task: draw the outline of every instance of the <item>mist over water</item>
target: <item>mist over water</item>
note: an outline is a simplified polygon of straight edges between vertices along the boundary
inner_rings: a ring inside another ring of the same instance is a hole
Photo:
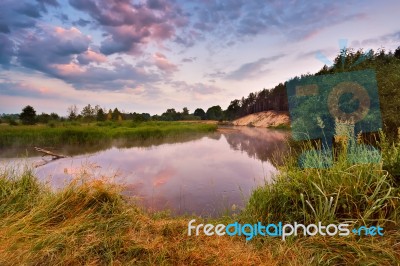
[[[209,216],[214,216],[231,209],[232,205],[243,206],[251,191],[257,186],[270,181],[276,170],[272,162],[279,163],[279,154],[286,149],[285,132],[260,128],[236,127],[232,128],[221,128],[218,132],[161,140],[149,140],[142,142],[128,142],[120,140],[88,147],[51,147],[59,152],[71,156],[70,157],[44,163],[40,154],[32,152],[32,149],[22,150],[4,150],[0,152],[0,164],[12,166],[21,161],[28,165],[44,164],[34,169],[37,176],[43,181],[55,188],[60,188],[75,177],[85,175],[97,178],[104,178],[123,185],[123,195],[134,196],[139,204],[153,211],[166,210],[171,210],[173,214],[195,214]]]

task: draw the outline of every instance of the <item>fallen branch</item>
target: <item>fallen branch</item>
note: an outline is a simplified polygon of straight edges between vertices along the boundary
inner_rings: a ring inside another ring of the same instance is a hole
[[[60,154],[57,154],[47,150],[41,149],[43,148],[34,147],[34,148],[36,151],[44,153],[45,154],[41,156],[45,156],[48,155],[53,157],[53,160],[63,158],[64,158],[68,157]]]

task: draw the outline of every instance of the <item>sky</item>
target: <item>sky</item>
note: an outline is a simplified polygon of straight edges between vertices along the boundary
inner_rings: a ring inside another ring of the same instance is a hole
[[[204,0],[198,1],[168,0],[0,0],[0,113],[20,113],[22,108],[27,105],[33,106],[37,112],[54,112],[66,116],[68,107],[74,104],[81,109],[88,104],[97,105],[108,109],[118,107],[119,111],[160,114],[170,107],[180,111],[185,106],[192,112],[197,108],[206,109],[214,105],[219,105],[224,109],[234,100],[265,88],[271,88],[297,75],[316,72],[331,61],[343,46],[364,50],[375,49],[395,50],[400,44],[400,4],[399,0],[377,1],[368,0],[360,1],[288,1],[228,0],[222,1]]]

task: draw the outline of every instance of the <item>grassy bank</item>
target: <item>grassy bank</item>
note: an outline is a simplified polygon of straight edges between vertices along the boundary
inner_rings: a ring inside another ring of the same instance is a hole
[[[196,123],[172,122],[150,122],[136,123],[127,121],[121,122],[103,122],[86,124],[72,123],[61,123],[46,125],[24,126],[18,126],[0,125],[0,147],[7,147],[52,145],[55,146],[59,145],[96,144],[100,141],[104,141],[119,138],[137,140],[145,140],[151,138],[159,138],[175,136],[199,132],[208,132],[216,130],[216,125]]]
[[[344,223],[350,224],[351,228],[378,226],[384,227],[384,236],[356,236],[351,233],[346,237],[292,237],[288,239],[292,247],[297,247],[303,251],[297,255],[309,264],[338,265],[400,265],[400,182],[398,169],[400,165],[400,135],[394,143],[388,142],[382,132],[377,146],[381,149],[382,163],[366,163],[354,164],[351,160],[355,158],[364,159],[377,154],[367,149],[348,150],[355,153],[344,153],[342,148],[338,147],[337,156],[329,168],[309,168],[303,169],[298,166],[298,152],[289,153],[285,161],[280,168],[280,174],[275,178],[275,182],[258,188],[253,192],[240,218],[243,222],[254,223],[261,221],[266,224],[280,222],[287,223],[316,224],[320,222],[325,225]],[[258,237],[254,242],[261,246],[268,246],[272,244],[273,240]],[[321,158],[304,158],[309,161],[321,160]],[[305,156],[314,157],[314,153],[309,153]]]
[[[173,218],[161,213],[149,214],[138,208],[126,198],[120,197],[120,188],[106,182],[87,179],[83,177],[75,180],[61,191],[53,192],[40,184],[30,171],[26,171],[23,175],[14,176],[12,172],[2,172],[0,179],[0,265],[171,265],[223,265],[231,263],[235,265],[258,264],[268,258],[268,254],[261,254],[255,248],[248,246],[242,241],[233,241],[229,238],[188,237],[186,231],[188,219],[183,217]]]

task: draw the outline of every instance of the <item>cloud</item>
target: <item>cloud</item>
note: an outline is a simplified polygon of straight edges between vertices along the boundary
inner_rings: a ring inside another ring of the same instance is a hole
[[[116,62],[107,67],[88,66],[84,68],[77,64],[73,63],[67,65],[63,64],[59,65],[53,65],[55,71],[54,75],[68,83],[73,85],[76,89],[95,90],[99,90],[120,91],[126,88],[134,88],[141,84],[145,84],[162,80],[161,77],[158,73],[147,71],[142,68],[133,66],[123,61],[121,62]]]
[[[80,54],[88,50],[91,38],[83,34],[77,29],[73,27],[70,29],[66,29],[59,27],[53,28],[45,28],[37,31],[36,34],[32,34],[25,38],[23,42],[20,45],[18,51],[18,60],[24,67],[35,69],[54,76],[54,70],[52,65],[57,64],[69,64],[73,59],[76,54]]]
[[[181,61],[185,63],[189,63],[193,62],[197,60],[197,57],[189,57],[187,58],[183,58]]]
[[[153,55],[154,59],[154,63],[158,68],[166,73],[172,73],[177,71],[178,69],[178,67],[174,64],[168,61],[168,60],[165,55],[164,55],[160,53],[156,53]]]
[[[38,7],[33,4],[29,3],[28,3],[21,4],[23,5],[16,10],[21,14],[28,16],[28,17],[37,18],[41,17],[40,10]]]
[[[212,73],[205,74],[205,77],[214,78],[212,79],[218,78],[222,78],[226,77],[227,73],[223,71],[219,70],[216,71]]]
[[[18,31],[21,29],[34,27],[36,25],[37,19],[41,17],[41,12],[43,12],[43,8],[38,4],[33,4],[29,2],[23,1],[2,0],[0,3],[1,16],[0,17],[0,32],[6,33],[10,33],[15,30]]]
[[[103,63],[107,61],[107,57],[104,55],[98,52],[88,49],[88,50],[83,53],[82,53],[77,56],[77,59],[81,65],[86,65],[92,62],[99,63]]]
[[[391,33],[383,35],[375,38],[371,38],[360,41],[356,41],[352,43],[355,46],[359,46],[361,43],[361,46],[375,45],[392,44],[396,44],[397,46],[400,41],[400,31],[399,31]]]
[[[65,24],[69,22],[69,16],[67,14],[61,13],[54,16],[59,19],[63,24]]]
[[[297,59],[307,59],[311,58],[318,59],[320,55],[324,56],[328,61],[328,58],[336,56],[340,51],[340,49],[338,48],[328,47],[330,48],[312,50],[307,52],[301,52],[297,55]]]
[[[100,51],[107,55],[118,53],[123,53],[136,54],[151,41],[160,42],[171,39],[175,36],[176,29],[187,25],[187,20],[180,9],[170,1],[149,1],[145,4],[134,4],[128,0],[111,0],[106,2],[98,0],[89,0],[85,1],[75,0],[69,0],[69,3],[76,9],[86,12],[107,34],[106,38],[102,41]]]
[[[32,98],[41,98],[39,99],[46,98],[46,99],[53,98],[57,98],[48,88],[44,87],[38,88],[29,84],[22,82],[16,82],[2,81],[4,82],[0,82],[0,95],[16,96],[20,96]]]
[[[103,54],[90,46],[92,41],[90,37],[85,35],[77,29],[73,27],[69,29],[58,27],[53,28],[49,27],[37,31],[37,34],[27,36],[19,46],[18,50],[17,61],[24,67],[42,72],[51,77],[60,79],[71,85],[76,89],[81,90],[99,90],[120,91],[126,88],[134,88],[141,84],[156,82],[162,79],[162,74],[154,70],[157,68],[169,73],[175,71],[176,67],[160,54],[156,58],[157,62],[145,68],[132,65],[121,59],[117,59],[112,62],[108,62],[107,57]],[[103,66],[97,65],[107,63]]]
[[[191,11],[193,21],[192,26],[193,29],[201,32],[207,32],[209,36],[214,36],[214,38],[219,38],[230,39],[231,35],[236,40],[244,40],[262,34],[283,34],[288,40],[302,40],[310,38],[324,29],[345,22],[364,19],[365,15],[361,12],[354,12],[347,1],[317,1],[311,2],[297,1],[285,2],[276,0],[268,1],[246,1],[237,0],[233,1],[206,1],[198,2]]]
[[[57,0],[35,0],[39,3],[44,6],[49,5],[49,6],[58,7],[60,6]]]
[[[81,18],[71,23],[75,26],[85,27],[92,22],[88,21],[90,20],[86,20]]]
[[[242,65],[237,69],[225,75],[226,80],[227,79],[236,80],[241,80],[260,77],[262,75],[268,72],[270,70],[264,69],[266,65],[279,59],[283,57],[285,55],[278,55],[270,57],[266,58],[262,58],[254,62],[247,63]]]
[[[6,34],[0,33],[0,66],[1,64],[4,68],[8,69],[10,65],[10,62],[14,54],[14,42],[11,40],[9,38]]]
[[[213,85],[209,85],[202,83],[198,82],[200,83],[189,84],[184,81],[174,81],[169,83],[173,86],[179,91],[190,92],[195,94],[208,95],[216,94],[223,91],[222,89]]]

